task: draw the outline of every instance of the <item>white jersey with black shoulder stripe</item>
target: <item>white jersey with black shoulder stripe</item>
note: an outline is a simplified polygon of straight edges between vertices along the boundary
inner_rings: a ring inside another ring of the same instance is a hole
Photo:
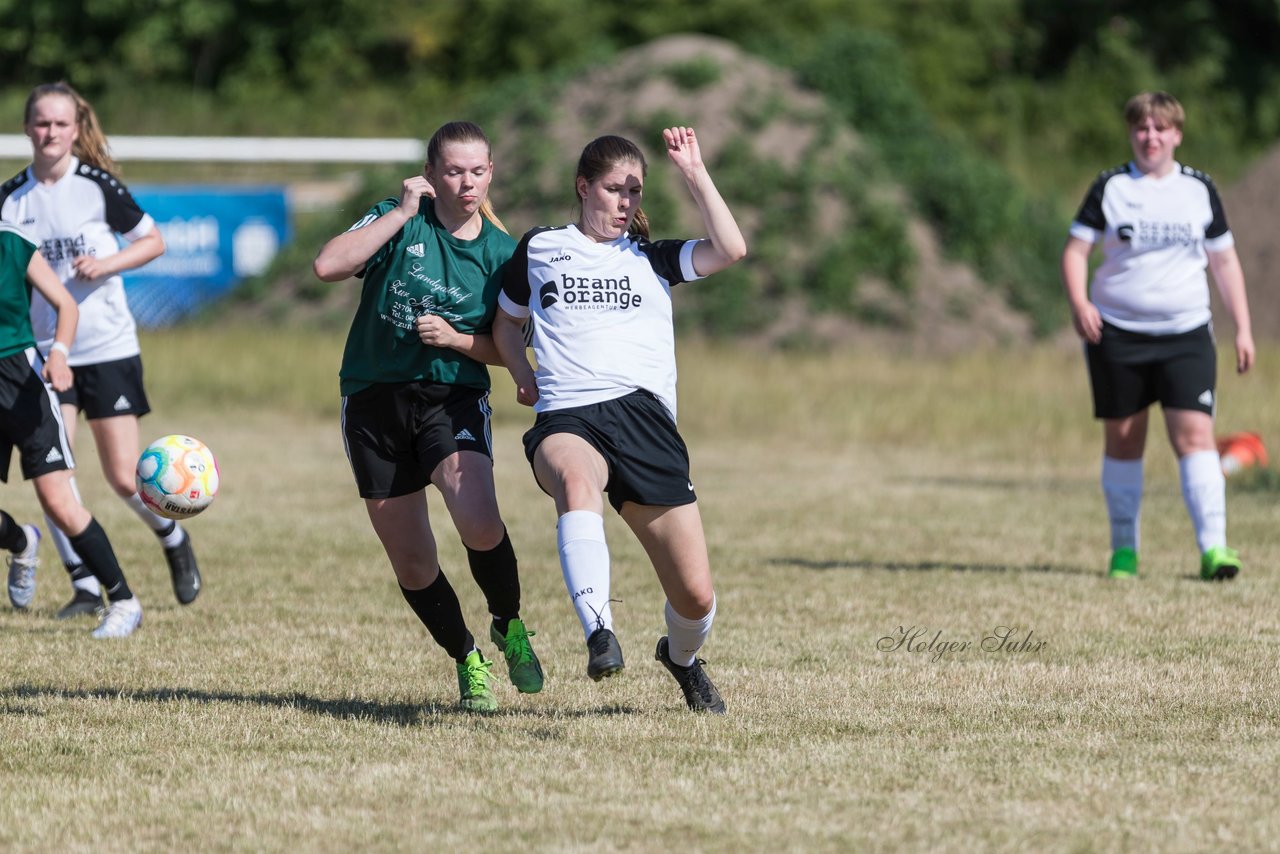
[[[531,318],[531,343],[537,363],[538,413],[604,402],[643,388],[657,396],[676,418],[676,373],[671,286],[698,278],[691,258],[698,240],[649,240],[626,234],[609,243],[596,243],[571,224],[534,229],[523,236],[505,271],[499,306],[515,318]]]
[[[1072,236],[1090,243],[1101,241],[1104,259],[1092,278],[1090,298],[1106,322],[1134,332],[1158,335],[1183,333],[1207,324],[1211,318],[1206,266],[1208,253],[1227,250],[1235,244],[1216,187],[1206,174],[1175,162],[1173,171],[1162,178],[1142,173],[1132,162],[1102,173],[1091,186],[1069,231]]]
[[[119,274],[90,282],[76,277],[73,263],[80,255],[109,256],[119,251],[117,233],[130,243],[155,229],[154,219],[140,209],[125,186],[114,175],[73,158],[66,173],[52,185],[38,182],[29,168],[0,186],[0,218],[19,226],[38,243],[41,252],[80,306],[79,322],[68,362],[72,367],[118,360],[140,354],[135,322],[127,303],[123,282]],[[53,340],[58,315],[40,294],[32,293],[31,320],[38,347],[46,353]]]

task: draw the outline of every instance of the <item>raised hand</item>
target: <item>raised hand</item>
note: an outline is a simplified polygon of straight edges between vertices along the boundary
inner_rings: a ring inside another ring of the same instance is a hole
[[[686,176],[690,175],[703,167],[702,157],[694,129],[690,127],[673,127],[662,130],[668,156],[674,165]]]
[[[420,175],[405,179],[402,185],[399,205],[405,214],[410,217],[417,215],[422,197],[435,198],[435,191],[433,185],[424,177]]]

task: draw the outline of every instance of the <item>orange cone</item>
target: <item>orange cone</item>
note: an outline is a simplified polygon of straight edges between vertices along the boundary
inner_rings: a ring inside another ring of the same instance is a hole
[[[1260,436],[1252,432],[1238,432],[1217,438],[1217,445],[1224,474],[1229,476],[1239,471],[1255,466],[1266,466],[1268,461],[1267,452]]]

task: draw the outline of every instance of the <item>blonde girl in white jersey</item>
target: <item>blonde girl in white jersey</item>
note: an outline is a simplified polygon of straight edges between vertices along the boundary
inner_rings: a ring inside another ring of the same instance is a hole
[[[37,85],[25,103],[24,130],[32,145],[32,163],[0,190],[0,216],[17,224],[36,239],[41,251],[80,305],[80,327],[68,361],[76,374],[73,388],[59,396],[69,440],[73,440],[77,412],[85,413],[109,485],[150,528],[161,542],[177,599],[185,605],[196,599],[202,584],[190,537],[182,527],[147,510],[136,493],[135,466],[139,451],[139,417],[149,412],[134,321],[127,304],[120,275],[161,255],[166,246],[152,218],[138,207],[118,177],[93,107],[67,83]],[[73,598],[57,613],[60,618],[94,613],[101,605],[101,589],[65,535],[50,521],[50,532],[72,580]],[[51,314],[43,299],[33,296],[32,319],[38,347],[48,347],[52,336]],[[117,248],[116,234],[124,236],[125,246]]]

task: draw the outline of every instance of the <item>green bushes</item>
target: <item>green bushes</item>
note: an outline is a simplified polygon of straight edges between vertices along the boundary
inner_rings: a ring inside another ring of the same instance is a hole
[[[907,67],[898,45],[885,35],[841,28],[824,36],[817,44],[790,59],[803,81],[822,92],[861,134],[872,140],[896,178],[909,189],[916,210],[935,227],[948,254],[972,264],[1019,309],[1030,314],[1037,330],[1045,334],[1062,323],[1055,258],[1067,223],[1055,217],[1051,206],[1031,199],[997,163],[973,150],[963,138],[936,128],[909,80]]]

